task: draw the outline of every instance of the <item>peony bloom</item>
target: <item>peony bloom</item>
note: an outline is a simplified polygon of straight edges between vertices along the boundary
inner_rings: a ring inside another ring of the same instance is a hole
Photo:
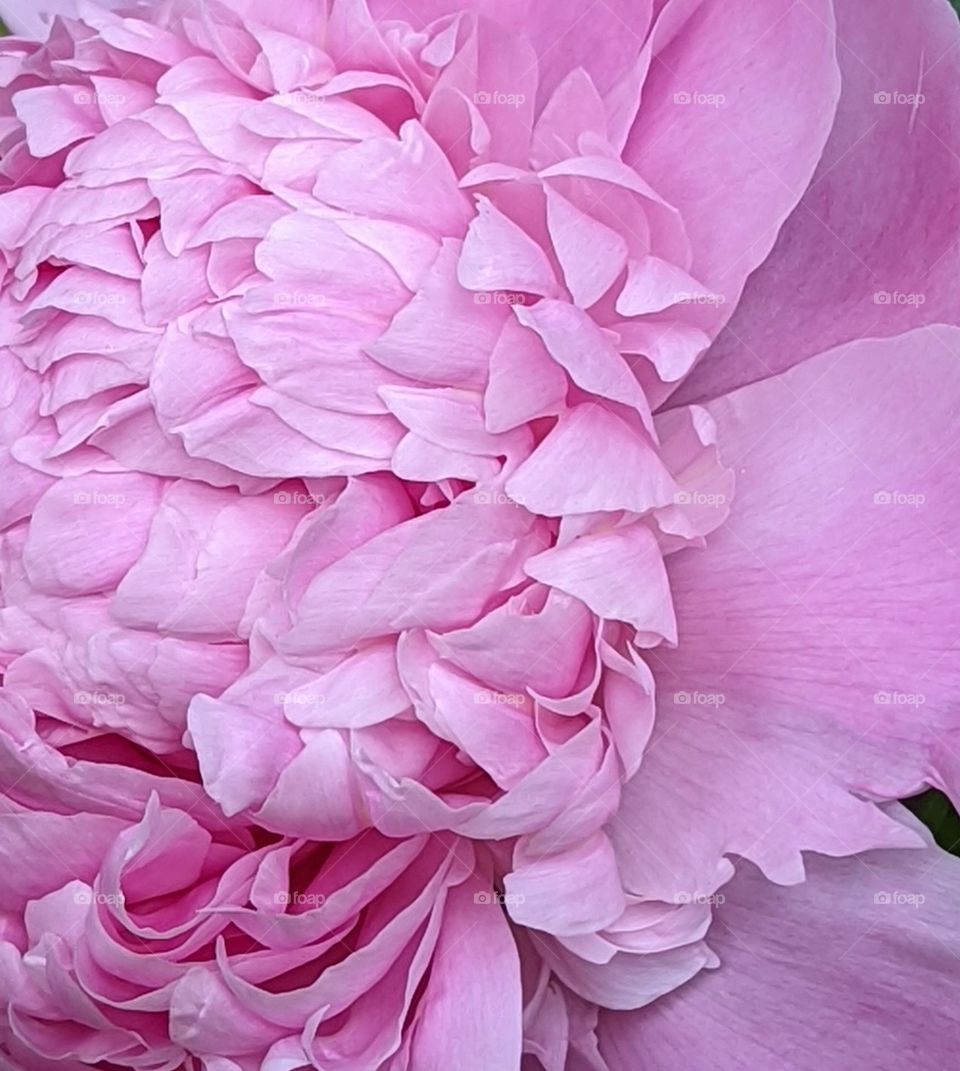
[[[498,0],[175,0],[7,4],[5,14],[19,32],[0,52],[0,320],[0,668],[0,1063],[14,1071],[440,1071],[616,1071],[780,1066],[796,1069],[947,1067],[960,1030],[940,991],[960,944],[950,913],[960,867],[896,801],[932,785],[960,800],[956,579],[960,359],[953,224],[960,222],[960,29],[945,0],[881,0],[608,0],[593,7]]]

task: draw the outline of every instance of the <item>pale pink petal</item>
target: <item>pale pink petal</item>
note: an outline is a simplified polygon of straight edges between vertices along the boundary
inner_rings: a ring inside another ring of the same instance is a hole
[[[514,291],[552,297],[558,290],[553,270],[543,250],[523,229],[503,214],[485,198],[479,198],[477,208],[477,214],[470,224],[463,245],[458,266],[458,277],[460,284],[469,290],[484,292],[497,291]]]
[[[144,255],[145,262],[141,280],[141,298],[145,323],[152,327],[160,327],[184,314],[213,300],[214,294],[208,276],[210,253],[206,248],[192,249],[177,257],[171,256],[158,233],[148,243]]]
[[[598,833],[573,849],[544,856],[534,855],[528,859],[522,851],[514,857],[514,869],[505,877],[505,889],[511,918],[519,924],[558,935],[571,936],[582,933],[593,933],[613,922],[623,913],[626,903],[616,864],[615,852],[604,833]]]
[[[676,643],[676,624],[661,553],[654,535],[646,525],[636,522],[593,535],[585,535],[564,546],[548,550],[527,561],[525,568],[531,577],[580,599],[601,618],[627,622],[644,635],[654,634]],[[624,576],[632,577],[627,586],[621,581]]]
[[[646,431],[635,426],[600,404],[584,402],[562,414],[554,427],[535,451],[508,479],[506,489],[511,498],[532,511],[548,516],[626,510],[638,513],[673,502],[677,487],[661,461]]]
[[[31,513],[40,497],[52,484],[52,478],[16,459],[13,455],[18,439],[31,430],[41,419],[38,414],[40,380],[8,351],[0,355],[0,456],[6,476],[0,491],[0,522],[4,527],[17,522]]]
[[[388,641],[368,646],[339,662],[331,669],[284,694],[283,702],[284,716],[295,725],[312,728],[360,728],[384,722],[405,712],[410,706],[410,697],[403,689],[398,672],[395,645]]]
[[[414,694],[417,717],[440,739],[448,740],[489,775],[496,784],[508,790],[514,787],[546,757],[547,752],[537,734],[532,715],[533,702],[522,692],[498,692],[458,672],[438,659],[421,664],[422,675],[414,680],[409,662],[404,665],[404,683]]]
[[[485,505],[464,497],[448,509],[431,513],[379,535],[321,572],[308,587],[297,610],[294,627],[281,639],[281,649],[289,653],[344,648],[363,640],[410,627],[455,628],[471,624],[497,592],[507,590],[522,577],[522,561],[539,542],[536,518],[510,504]]]
[[[27,143],[32,155],[38,158],[51,155],[76,142],[91,137],[103,128],[103,122],[91,91],[71,86],[41,86],[24,90],[13,96],[12,101],[18,117],[24,125]]]
[[[575,67],[582,65],[604,89],[622,74],[640,51],[649,23],[652,5],[649,0],[608,2],[593,11],[587,20],[581,8],[536,0],[519,11],[510,0],[427,0],[418,4],[416,14],[421,20],[427,21],[462,10],[474,11],[503,24],[514,34],[530,37],[541,60],[543,81],[551,87]],[[378,16],[411,19],[410,7],[399,0],[371,0],[371,7]]]
[[[121,579],[146,546],[149,529],[163,486],[163,481],[133,473],[92,474],[60,481],[47,491],[35,507],[24,551],[24,563],[32,584],[44,593],[64,596],[109,590]]]
[[[269,829],[282,830],[290,835],[337,841],[359,834],[364,826],[355,770],[344,735],[332,730],[321,730],[310,735],[299,754],[283,768],[273,788],[257,812],[258,822]]]
[[[602,1008],[630,1010],[646,1007],[682,986],[701,972],[717,965],[717,957],[705,942],[698,941],[678,947],[641,955],[619,952],[607,964],[592,963],[570,952],[553,939],[542,939],[538,947],[547,963],[562,982],[583,999]]]
[[[607,335],[581,309],[560,301],[544,300],[531,307],[518,306],[513,310],[521,324],[538,333],[552,358],[566,370],[573,382],[584,390],[635,409],[645,421],[649,421],[649,405],[639,384]]]
[[[390,410],[407,428],[445,450],[494,458],[505,457],[508,463],[529,452],[532,445],[532,436],[527,429],[518,429],[511,434],[493,435],[485,427],[480,394],[470,391],[450,389],[425,390],[416,388],[382,387],[379,393]]]
[[[230,469],[236,472],[276,478],[326,476],[334,472],[362,472],[379,467],[377,462],[334,449],[326,451],[267,407],[251,405],[250,396],[258,381],[250,368],[240,361],[231,341],[207,335],[192,335],[171,326],[161,344],[151,378],[151,393],[156,405],[156,418],[165,432],[179,441],[201,471]],[[245,354],[251,363],[260,350],[266,362],[277,352],[275,345],[262,346],[255,330],[240,333],[246,344]],[[119,455],[117,444],[111,442],[110,453],[143,465],[144,448]],[[280,357],[269,365],[283,375],[288,359],[300,359],[299,351],[292,347],[282,364]],[[382,401],[370,390],[371,405],[382,407]],[[207,482],[221,485],[237,480],[229,481],[207,477]],[[342,396],[338,382],[326,386]],[[380,381],[374,368],[374,384]]]
[[[545,188],[547,204],[547,220],[552,242],[563,270],[566,283],[575,303],[582,308],[589,308],[609,290],[626,265],[629,247],[622,235],[580,209],[548,184]]]
[[[163,776],[162,766],[155,772],[141,769],[130,762],[132,749],[115,740],[87,747],[76,757],[67,758],[37,733],[35,717],[22,698],[7,690],[0,694],[3,711],[3,730],[0,734],[0,768],[10,799],[33,810],[108,815],[136,821],[153,793],[167,806],[183,808],[217,828],[223,820],[200,786],[184,780]]]
[[[604,145],[595,146],[588,143],[583,149],[596,148],[601,153],[578,156],[547,167],[539,173],[541,178],[551,180],[563,187],[582,209],[590,212],[624,235],[634,255],[644,256],[652,252],[687,267],[692,256],[688,234],[680,212],[644,179],[639,171],[608,153]]]
[[[382,310],[388,316],[409,299],[410,294],[392,269],[390,261],[371,246],[378,241],[389,250],[391,240],[402,241],[403,227],[399,224],[381,224],[379,231],[371,222],[366,229],[344,226],[301,213],[292,213],[276,221],[257,248],[256,265],[262,272],[286,289],[277,288],[277,297],[285,296],[287,305],[294,307],[341,308],[361,307],[366,311]],[[424,243],[427,253],[439,248],[434,242]],[[353,238],[351,231],[367,238],[367,242]]]
[[[672,504],[656,511],[657,522],[662,531],[688,539],[694,539],[710,534],[729,517],[736,483],[734,473],[720,462],[718,454],[716,421],[699,405],[667,411],[656,418],[656,430],[662,442],[662,459],[676,479],[679,489]]]
[[[202,233],[205,224],[209,224],[222,208],[243,199],[245,195],[253,193],[256,187],[240,176],[222,175],[212,172],[193,172],[182,176],[152,179],[149,186],[160,203],[161,235],[170,255],[179,256]]]
[[[75,16],[77,11],[77,0],[4,0],[2,14],[5,22],[14,33],[42,40],[46,38],[51,17],[55,15]],[[103,7],[129,7],[129,0],[100,0]]]
[[[672,306],[714,295],[682,269],[651,254],[639,261],[635,260],[630,261],[626,282],[616,302],[617,312],[624,316],[639,316],[663,311]]]
[[[282,669],[267,664],[258,675],[246,675],[218,699],[202,694],[195,695],[189,707],[188,722],[191,739],[197,753],[205,789],[228,816],[258,807],[274,787],[283,764],[294,760],[301,750],[300,738],[295,728],[284,721],[279,709],[291,681]]]
[[[386,368],[415,380],[443,385],[483,387],[489,355],[499,336],[508,313],[506,307],[490,304],[489,295],[472,293],[462,288],[457,281],[459,243],[445,241],[436,261],[413,300],[402,309],[379,339],[366,346],[366,352]]]
[[[141,557],[129,568],[118,587],[111,608],[118,621],[127,626],[186,636],[201,636],[222,641],[236,638],[248,597],[258,574],[285,546],[301,516],[308,511],[306,502],[278,511],[274,494],[246,497],[230,490],[219,490],[197,483],[177,482],[164,494]]]
[[[458,188],[456,177],[443,154],[419,123],[411,121],[403,126],[398,140],[369,140],[358,146],[344,150],[332,159],[318,177],[313,192],[318,199],[339,208],[396,222],[418,225],[426,221],[430,230],[438,237],[462,237],[470,218],[468,199]]]
[[[531,162],[539,169],[569,157],[578,155],[581,136],[588,133],[602,138],[607,132],[607,116],[603,101],[592,79],[582,67],[576,67],[562,80],[547,100],[537,119],[531,150]]]
[[[709,346],[710,338],[703,330],[688,323],[674,320],[635,321],[614,325],[619,337],[618,347],[624,354],[638,354],[649,361],[659,379],[665,383],[673,383],[683,378]],[[642,375],[638,370],[638,378],[644,381]]]
[[[85,813],[67,815],[21,808],[5,800],[0,811],[0,862],[6,874],[0,904],[5,912],[22,912],[29,902],[74,880],[91,883],[98,873],[103,857],[117,835],[127,825],[121,818]],[[25,859],[43,860],[44,866],[23,866]]]
[[[541,589],[509,600],[467,629],[449,631],[433,639],[434,646],[449,660],[479,680],[486,682],[506,693],[522,692],[527,688],[544,695],[565,696],[575,686],[593,631],[593,619],[582,603],[555,590],[544,593]]]
[[[517,952],[504,914],[484,884],[476,878],[449,890],[434,965],[415,1024],[411,1051],[413,1066],[442,1067],[453,1059],[463,1071],[514,1071],[519,1064],[522,1040],[520,974]]]
[[[570,383],[563,369],[551,357],[539,336],[521,326],[513,315],[503,321],[501,333],[489,355],[489,377],[484,395],[485,423],[491,432],[507,431],[538,417],[558,414],[564,406]]]
[[[390,461],[390,466],[395,474],[405,480],[432,483],[450,480],[463,480],[476,483],[486,483],[495,480],[501,468],[498,461],[448,449],[414,433],[405,435],[394,451]]]

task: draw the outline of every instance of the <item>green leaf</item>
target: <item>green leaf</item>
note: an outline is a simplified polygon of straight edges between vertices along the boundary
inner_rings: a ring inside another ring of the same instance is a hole
[[[960,855],[960,817],[948,798],[938,790],[931,789],[919,795],[903,801],[908,808],[930,829],[939,845],[951,854]]]

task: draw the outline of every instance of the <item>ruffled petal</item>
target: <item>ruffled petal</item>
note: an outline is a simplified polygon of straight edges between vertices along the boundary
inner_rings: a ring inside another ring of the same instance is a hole
[[[728,853],[744,854],[778,882],[801,881],[803,850],[841,856],[877,847],[907,844],[915,837],[870,801],[905,797],[932,783],[960,802],[957,646],[960,642],[960,619],[954,599],[960,543],[953,515],[958,493],[958,414],[954,400],[960,387],[960,330],[943,327],[921,330],[887,341],[861,341],[801,363],[789,372],[742,389],[711,404],[721,457],[737,474],[737,492],[728,523],[708,538],[706,550],[687,550],[666,559],[679,623],[679,646],[650,655],[658,683],[658,721],[640,773],[626,788],[621,819],[613,831],[628,888],[661,897],[712,892],[729,872]]]
[[[3,21],[13,33],[43,41],[49,30],[50,20],[55,16],[77,16],[77,0],[5,0],[2,12]],[[130,0],[99,0],[101,6],[109,8],[130,7]]]
[[[575,67],[582,66],[604,92],[632,66],[640,52],[650,21],[653,0],[608,0],[585,15],[583,8],[576,3],[536,0],[520,9],[510,0],[419,0],[416,9],[416,17],[424,23],[460,11],[474,12],[507,27],[512,35],[524,35],[530,39],[540,62],[542,86],[549,90]],[[411,19],[411,8],[401,0],[370,0],[370,8],[377,17]]]

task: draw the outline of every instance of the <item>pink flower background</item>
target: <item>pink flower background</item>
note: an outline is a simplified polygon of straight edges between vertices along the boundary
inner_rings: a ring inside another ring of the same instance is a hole
[[[960,959],[960,865],[898,801],[933,786],[960,803],[959,550],[960,25],[946,0],[528,0],[158,0],[141,3],[3,1],[0,12],[18,34],[0,48],[0,996],[0,1066],[6,1071],[571,1071],[950,1068],[960,1025],[943,989]]]

